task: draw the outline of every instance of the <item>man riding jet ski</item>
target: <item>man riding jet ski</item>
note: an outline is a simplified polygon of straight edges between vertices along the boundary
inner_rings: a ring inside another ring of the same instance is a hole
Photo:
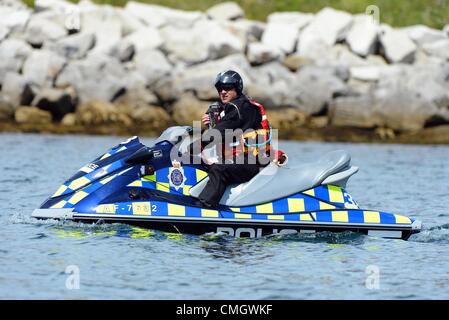
[[[248,99],[242,93],[243,85],[240,77],[235,71],[228,71],[217,75],[216,86],[220,96],[220,103],[211,107],[207,116],[203,116],[203,124],[213,123],[214,127],[201,134],[201,139],[213,130],[221,134],[217,141],[224,146],[217,148],[217,142],[205,141],[199,162],[176,159],[185,141],[190,145],[190,138],[196,134],[192,127],[173,127],[166,129],[151,147],[144,146],[136,136],[119,144],[83,167],[42,204],[40,208],[33,211],[32,217],[42,219],[64,219],[87,222],[125,223],[157,230],[201,235],[207,233],[222,233],[238,237],[257,237],[274,234],[352,231],[380,237],[408,239],[410,235],[421,231],[421,222],[398,214],[369,209],[361,208],[346,190],[347,180],[359,170],[350,164],[350,155],[340,149],[323,155],[313,163],[292,164],[281,151],[272,151],[271,130],[262,105]],[[226,129],[241,129],[243,133],[232,140],[227,139]],[[213,148],[223,155],[212,158],[209,151]]]
[[[203,123],[216,130],[221,139],[222,157],[216,162],[211,164],[208,170],[209,180],[205,187],[198,197],[201,203],[207,207],[216,207],[223,195],[228,185],[246,182],[258,174],[261,167],[267,165],[268,161],[260,161],[261,156],[270,158],[270,126],[263,105],[243,95],[243,80],[237,72],[229,70],[216,75],[215,86],[219,94],[220,102],[212,105],[202,119]],[[231,131],[234,137],[237,128],[243,133],[235,139],[225,139]],[[254,144],[248,145],[249,136],[262,137]]]

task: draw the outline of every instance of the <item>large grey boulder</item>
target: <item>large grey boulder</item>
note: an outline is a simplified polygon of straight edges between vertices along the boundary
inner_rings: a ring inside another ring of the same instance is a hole
[[[132,44],[137,52],[146,48],[153,49],[157,49],[163,44],[163,40],[157,28],[151,27],[144,27],[124,37],[122,41]]]
[[[280,59],[284,55],[282,51],[276,47],[273,47],[260,42],[254,42],[248,44],[247,55],[248,59],[251,64],[256,65],[263,64],[271,61]]]
[[[95,44],[95,35],[91,33],[77,33],[64,38],[60,39],[56,41],[49,41],[44,44],[44,48],[55,52],[67,59],[82,59],[87,55],[88,51],[92,49]]]
[[[296,103],[296,107],[301,111],[308,115],[316,115],[325,112],[328,105],[334,97],[347,95],[350,92],[348,86],[344,83],[340,77],[338,68],[329,67],[305,66],[297,71],[295,79],[292,84],[291,91],[291,97]]]
[[[220,25],[222,26],[232,34],[238,37],[242,43],[259,42],[265,29],[266,25],[265,23],[258,21],[243,19],[232,21],[220,21]]]
[[[280,107],[294,106],[295,102],[290,99],[291,90],[295,79],[294,74],[278,61],[275,61],[268,63],[261,66],[252,68],[250,76],[251,76],[251,81],[245,84],[248,95],[264,105],[266,109],[276,109]]]
[[[330,104],[330,113],[333,125],[342,126],[352,126],[368,128],[379,127],[386,127],[400,131],[418,130],[423,128],[428,122],[436,118],[445,119],[449,105],[449,98],[448,94],[449,83],[446,77],[449,75],[449,66],[445,68],[439,65],[421,66],[392,66],[380,67],[380,74],[377,86],[365,95],[345,97],[338,97]]]
[[[149,25],[158,28],[168,24],[181,28],[189,28],[198,20],[205,18],[205,14],[198,11],[186,11],[173,9],[157,5],[145,4],[133,1],[128,1],[125,6],[124,10]]]
[[[91,52],[100,53],[108,53],[112,48],[115,45],[121,40],[122,34],[122,21],[116,10],[112,7],[106,6],[102,6],[97,9],[86,11],[81,13],[81,32],[95,35],[95,45]]]
[[[33,106],[35,106],[42,110],[48,111],[52,114],[52,118],[59,121],[67,114],[75,111],[75,107],[77,104],[77,98],[75,90],[71,86],[63,89],[49,88],[45,88],[39,91],[34,98],[31,104]]]
[[[298,27],[294,24],[282,23],[268,23],[263,34],[262,38],[262,42],[267,46],[279,49],[283,51],[284,53],[289,54],[294,51],[298,36],[300,31]]]
[[[368,128],[373,128],[385,125],[384,117],[380,109],[379,102],[372,94],[358,96],[338,97],[329,103],[329,113],[330,123],[334,126]]]
[[[300,31],[302,29],[313,20],[313,14],[295,13],[286,12],[288,13],[274,13],[268,16],[268,23],[262,37],[262,42],[267,45],[275,47],[282,50],[284,53],[288,54],[292,53],[295,49]]]
[[[387,25],[382,25],[380,32],[380,42],[383,48],[386,59],[391,63],[411,63],[414,61],[414,57],[417,47],[413,41],[409,38],[406,32],[392,28]]]
[[[135,68],[144,76],[147,85],[151,85],[158,80],[163,77],[169,74],[172,70],[172,66],[161,51],[148,48],[137,52],[134,58]]]
[[[147,84],[147,78],[138,71],[135,70],[127,72],[124,80],[126,84],[126,90],[125,94],[118,98],[115,102],[116,104],[120,103],[121,104],[132,106],[136,105],[143,106],[156,105],[159,103],[158,98],[149,88]]]
[[[105,101],[112,101],[122,94],[126,91],[126,83],[124,80],[126,72],[118,60],[108,56],[99,54],[89,56],[83,60],[76,60],[70,61],[58,76],[55,83],[56,87],[63,88],[73,86],[75,87],[80,103],[96,100]]]
[[[199,63],[208,60],[217,59],[235,53],[243,52],[244,45],[239,38],[231,33],[215,21],[209,20],[203,20],[196,22],[192,29],[184,29],[180,30],[172,26],[165,27],[160,31],[164,41],[163,49],[169,53],[174,61],[179,60],[191,64]],[[207,37],[203,36],[207,33]]]
[[[440,64],[432,64],[415,66],[404,68],[402,79],[397,79],[396,82],[400,82],[406,87],[415,92],[421,97],[439,109],[449,109],[449,64],[445,63]],[[386,81],[385,88],[389,84],[387,79],[382,79],[381,84]]]
[[[449,60],[449,38],[445,39],[444,39],[433,42],[425,43],[422,47],[425,52],[431,56],[440,58],[444,60]]]
[[[245,86],[248,86],[251,82],[251,71],[250,66],[246,58],[243,54],[234,54],[218,60],[210,61],[187,68],[178,72],[171,77],[171,87],[184,92],[190,91],[194,93],[196,97],[202,100],[213,100],[217,99],[217,92],[214,86],[214,81],[218,73],[222,71],[231,69],[237,71],[242,76]]]
[[[67,35],[67,30],[62,26],[56,22],[38,16],[40,15],[34,15],[30,20],[26,28],[25,38],[31,45],[41,47],[45,40],[55,40],[63,37]]]
[[[235,20],[239,19],[244,18],[245,14],[243,10],[237,3],[233,2],[223,2],[213,6],[206,11],[207,16],[212,19],[217,20]]]
[[[2,87],[1,93],[2,99],[11,105],[15,108],[21,105],[29,105],[34,97],[34,92],[31,87],[28,81],[21,75],[14,72],[7,72],[4,76],[4,81]]]
[[[0,24],[0,42],[4,40],[8,35],[10,31],[8,28]]]
[[[361,56],[366,57],[367,55],[375,53],[378,36],[378,26],[372,18],[372,17],[365,15],[355,15],[353,24],[349,30],[346,38],[346,42],[349,46],[352,51],[357,54]]]
[[[365,81],[375,81],[379,80],[381,72],[381,68],[378,66],[370,65],[366,65],[368,66],[361,66],[351,67],[350,70],[350,74],[351,78],[358,80]]]
[[[5,6],[0,6],[0,22],[2,25],[10,30],[14,33],[18,33],[22,32],[25,28],[31,16],[31,10],[27,8],[19,9],[13,7]]]
[[[0,84],[2,84],[4,79],[5,75],[8,71],[19,72],[22,67],[23,63],[28,56],[32,50],[31,46],[24,41],[19,39],[9,38],[0,43]]]
[[[62,69],[66,62],[66,59],[49,50],[33,50],[24,63],[22,72],[24,76],[30,83],[38,86],[39,87],[51,87],[56,77]]]
[[[426,122],[437,112],[433,106],[428,102],[406,90],[389,90],[384,89],[375,91],[372,95],[354,97],[341,97],[334,100],[330,106],[331,124],[337,126],[349,126],[365,128],[385,127],[400,131],[410,131],[422,129]]]
[[[134,57],[136,50],[134,45],[129,41],[123,40],[123,38],[120,42],[113,46],[109,52],[109,55],[117,59],[123,63],[129,62]]]
[[[297,52],[301,55],[308,57],[313,57],[314,53],[314,50],[310,50],[310,47],[315,47],[317,43],[321,43],[326,46],[333,46],[337,41],[344,40],[348,31],[351,26],[354,18],[349,14],[345,12],[326,7],[316,14],[314,18],[301,32],[298,41],[297,48]]]
[[[363,66],[370,64],[364,59],[350,51],[348,47],[344,45],[338,44],[332,47],[323,57],[319,57],[315,60],[317,65],[338,66],[344,67]]]
[[[148,25],[138,18],[122,8],[116,8],[116,12],[121,20],[122,28],[122,36],[126,36],[139,30],[147,26]]]
[[[346,45],[341,44],[337,44],[333,46],[330,46],[319,39],[309,44],[309,45],[304,53],[298,55],[301,57],[312,62],[310,63],[319,66],[345,66],[343,67],[361,66],[369,64],[367,61],[351,51]]]
[[[414,41],[418,46],[422,46],[426,44],[445,39],[448,39],[448,36],[441,30],[433,29],[424,25],[417,25],[413,26],[407,27],[400,29],[407,33],[408,37]]]

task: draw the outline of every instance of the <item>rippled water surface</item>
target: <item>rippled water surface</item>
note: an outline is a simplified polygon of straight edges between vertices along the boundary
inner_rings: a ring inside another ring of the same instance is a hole
[[[353,164],[360,167],[360,172],[350,179],[347,189],[362,207],[399,213],[424,221],[424,230],[407,241],[376,238],[350,233],[336,234],[294,235],[256,239],[238,239],[221,236],[193,236],[158,232],[120,224],[108,225],[90,225],[67,222],[38,221],[30,217],[32,210],[38,207],[69,176],[113,145],[123,141],[122,137],[62,136],[17,134],[0,134],[0,299],[304,299],[449,299],[449,146],[418,146],[282,142],[282,147],[291,156],[310,162],[324,152],[337,149],[344,149],[351,153]],[[69,290],[71,282],[68,266],[76,266],[80,272],[80,288]],[[153,138],[142,139],[145,144],[151,144]]]

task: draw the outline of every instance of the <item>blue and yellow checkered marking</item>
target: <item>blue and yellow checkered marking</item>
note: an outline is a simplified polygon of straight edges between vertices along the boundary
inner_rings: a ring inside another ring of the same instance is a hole
[[[321,186],[299,193],[293,195],[287,198],[277,200],[257,205],[240,207],[230,207],[231,211],[239,212],[243,214],[273,214],[306,212],[311,211],[339,209],[345,208],[350,209],[359,209],[354,203],[352,207],[348,201],[352,202],[352,198],[348,200],[349,195],[341,187],[330,186]],[[170,187],[168,175],[170,170],[166,168],[156,171],[153,175],[143,177],[132,182],[128,186],[140,187],[145,188],[154,189],[169,193],[189,195],[190,188],[205,177],[207,176],[207,172],[191,167],[184,167],[184,173],[186,177],[185,185],[177,190],[174,188]]]
[[[213,218],[234,219],[281,221],[300,222],[339,223],[352,224],[401,224],[410,225],[413,223],[413,219],[394,214],[376,211],[354,210],[331,210],[303,213],[269,214],[260,214],[258,213],[252,214],[228,211],[221,211],[180,205],[157,201],[139,201],[135,202],[127,202],[115,204],[105,204],[99,205],[96,209],[96,213],[109,214],[126,215],[166,217],[199,218]]]
[[[97,190],[101,187],[113,180],[118,176],[126,172],[132,168],[127,169],[122,171],[118,173],[108,177],[102,179],[79,190],[72,194],[66,197],[49,208],[55,209],[64,208],[71,208],[89,195]]]
[[[117,170],[123,166],[121,159],[108,165],[104,167],[99,168],[76,179],[72,181],[67,182],[58,188],[58,190],[52,196],[52,198],[60,196],[71,193],[90,184],[95,181]]]
[[[135,180],[127,186],[134,187],[139,187],[153,189],[165,192],[174,194],[178,194],[189,195],[190,188],[199,182],[207,176],[207,172],[202,170],[187,166],[183,166],[184,175],[186,179],[184,185],[177,189],[171,186],[170,187],[169,172],[169,168],[163,168],[156,171],[153,175],[149,175],[142,178]]]

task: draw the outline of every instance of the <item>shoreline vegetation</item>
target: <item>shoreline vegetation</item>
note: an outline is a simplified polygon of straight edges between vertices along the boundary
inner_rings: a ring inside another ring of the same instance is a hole
[[[135,1],[115,0],[77,1],[55,0],[0,0],[0,132],[31,132],[36,133],[158,136],[163,130],[172,125],[192,125],[192,121],[199,121],[210,103],[218,98],[213,83],[216,73],[233,68],[243,76],[246,94],[265,105],[272,128],[279,129],[279,139],[310,141],[366,142],[417,144],[449,144],[449,23],[445,20],[449,13],[449,0],[418,1],[298,0],[244,0],[232,2],[209,0],[198,1],[152,0]]]
[[[441,29],[448,23],[447,18],[449,15],[449,0],[430,0],[426,1],[420,0],[399,1],[383,0],[285,0],[281,1],[277,0],[237,0],[235,1],[243,10],[247,18],[253,20],[266,21],[268,16],[275,12],[292,12],[297,11],[316,14],[323,8],[327,6],[353,14],[358,14],[366,12],[366,8],[373,5],[378,7],[381,13],[381,22],[396,27],[402,27],[421,24],[432,28]],[[223,2],[222,0],[139,0],[139,2],[170,7],[174,9],[194,11],[205,11],[214,6]],[[99,4],[106,4],[121,7],[125,6],[128,0],[94,0],[93,2]],[[29,7],[34,7],[34,0],[26,0],[24,1]],[[79,3],[79,0],[69,0],[74,3]]]

